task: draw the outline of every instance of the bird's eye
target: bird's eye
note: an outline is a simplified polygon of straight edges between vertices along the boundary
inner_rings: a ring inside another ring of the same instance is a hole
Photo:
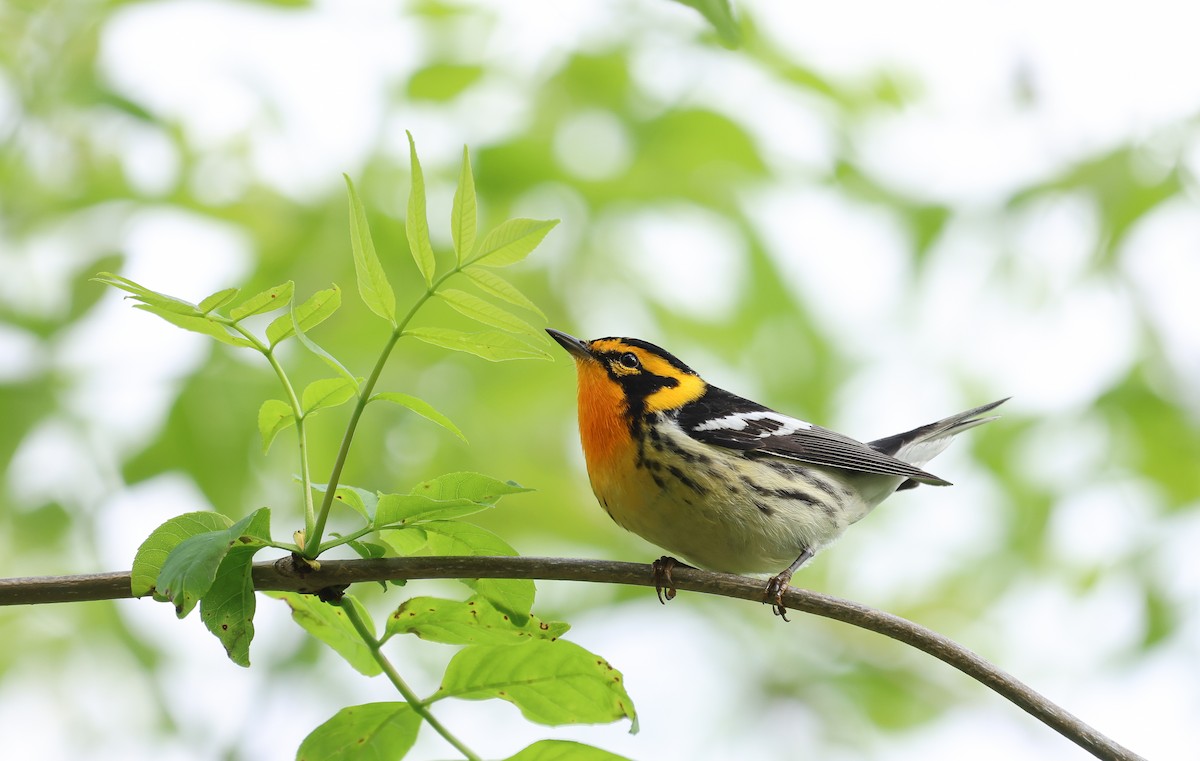
[[[638,368],[640,364],[638,357],[632,352],[629,352],[622,354],[619,360],[622,365],[627,368],[634,369]]]

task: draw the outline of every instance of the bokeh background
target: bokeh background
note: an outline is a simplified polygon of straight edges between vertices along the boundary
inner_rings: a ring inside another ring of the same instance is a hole
[[[5,0],[0,13],[0,576],[127,569],[139,541],[168,516],[202,508],[238,515],[269,503],[280,537],[301,525],[287,433],[263,456],[254,421],[259,403],[277,391],[263,364],[137,311],[87,278],[106,269],[193,301],[228,285],[254,290],[293,278],[301,295],[338,283],[354,294],[342,171],[356,178],[401,304],[419,291],[402,232],[410,129],[424,160],[434,243],[448,250],[449,209],[463,143],[471,145],[484,225],[515,215],[563,220],[529,261],[505,272],[543,307],[552,326],[587,337],[631,334],[666,346],[719,385],[863,439],[885,435],[1009,394],[1003,420],[965,436],[931,468],[958,486],[898,494],[798,576],[796,583],[907,616],[962,642],[1150,759],[1193,759],[1200,735],[1200,187],[1200,12],[1188,1],[969,4],[930,0],[803,3],[737,0],[742,45],[731,50],[696,11],[668,0],[481,2],[133,2]],[[811,617],[784,625],[764,608],[685,594],[663,609],[647,590],[540,583],[538,614],[572,621],[571,636],[620,667],[642,716],[638,736],[622,725],[552,729],[527,725],[507,703],[439,703],[440,716],[481,753],[503,758],[537,737],[575,737],[639,759],[1082,759],[1086,754],[960,674],[889,640]],[[0,755],[28,759],[287,759],[313,726],[347,705],[394,698],[382,680],[365,680],[293,627],[281,604],[261,598],[250,671],[233,666],[199,623],[145,599],[0,611]],[[471,446],[400,410],[372,410],[361,429],[345,477],[370,489],[397,490],[449,470],[475,470],[537,488],[478,518],[524,553],[650,561],[656,550],[611,524],[589,494],[576,439],[573,371],[567,360],[494,364],[409,343],[396,354],[383,386],[422,395],[461,424]],[[314,336],[361,373],[379,350],[386,330],[354,297]],[[434,690],[448,647],[394,641],[391,654],[420,691]],[[343,420],[328,412],[311,433],[317,475],[328,470]],[[367,596],[381,616],[410,592],[460,593],[449,581]],[[301,379],[328,372],[296,351],[285,359]],[[444,759],[453,753],[429,734],[411,757]]]

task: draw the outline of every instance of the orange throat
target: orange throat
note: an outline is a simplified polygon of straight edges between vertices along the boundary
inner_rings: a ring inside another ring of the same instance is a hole
[[[604,474],[633,453],[633,443],[629,430],[626,414],[626,402],[620,386],[611,378],[599,364],[588,360],[577,360],[578,388],[578,411],[581,441],[594,487],[598,480],[603,480]]]

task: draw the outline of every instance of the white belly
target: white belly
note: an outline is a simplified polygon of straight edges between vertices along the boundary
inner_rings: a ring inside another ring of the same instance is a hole
[[[690,438],[670,421],[656,440],[651,437],[632,469],[636,476],[619,484],[592,482],[598,498],[619,525],[693,564],[713,570],[737,573],[777,573],[792,563],[806,548],[815,552],[839,537],[849,524],[864,516],[871,508],[845,478],[845,473],[774,459],[750,459],[730,450],[717,451]],[[816,482],[806,482],[796,475],[802,470],[811,473]]]

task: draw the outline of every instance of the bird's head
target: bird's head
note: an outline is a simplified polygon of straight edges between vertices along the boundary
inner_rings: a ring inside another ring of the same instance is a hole
[[[608,337],[585,341],[549,328],[548,333],[571,354],[576,363],[579,383],[581,413],[586,405],[609,405],[633,419],[649,413],[675,410],[704,395],[706,383],[689,367],[673,355],[658,346],[634,338]]]

